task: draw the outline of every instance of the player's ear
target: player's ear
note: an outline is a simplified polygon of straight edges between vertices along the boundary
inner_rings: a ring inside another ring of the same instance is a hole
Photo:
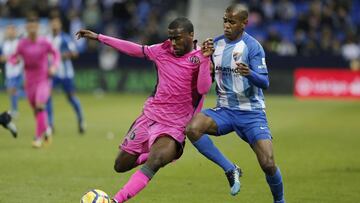
[[[248,24],[248,19],[246,19],[242,22],[246,25]]]
[[[190,32],[189,35],[192,37],[194,37],[194,32]]]

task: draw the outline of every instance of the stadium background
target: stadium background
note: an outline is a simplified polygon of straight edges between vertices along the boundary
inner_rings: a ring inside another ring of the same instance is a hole
[[[359,69],[360,50],[359,46],[360,14],[360,1],[337,1],[333,0],[319,1],[293,1],[283,0],[275,1],[269,0],[265,1],[252,0],[246,1],[251,9],[247,31],[262,43],[266,51],[267,57],[267,62],[271,72],[271,87],[267,92],[272,93],[291,94],[293,90],[293,71],[299,67],[333,67],[341,69],[349,69],[351,63],[354,69]],[[63,1],[49,0],[33,1],[9,0],[2,3],[0,9],[1,18],[0,23],[0,43],[2,39],[4,26],[9,23],[15,23],[19,25],[21,34],[24,35],[21,17],[26,16],[26,12],[32,9],[36,10],[43,19],[42,34],[49,32],[47,24],[47,17],[58,14],[62,16],[65,31],[69,32],[74,36],[75,32],[81,28],[87,28],[97,32],[119,37],[143,44],[151,44],[160,42],[166,38],[166,27],[170,20],[177,16],[187,16],[194,22],[196,38],[200,41],[206,38],[220,35],[222,31],[222,17],[224,8],[232,1],[199,0],[195,1],[182,0],[178,1],[154,0],[109,0],[105,1],[87,0],[67,0]],[[81,55],[75,62],[77,73],[76,83],[80,91],[89,91],[96,90],[114,91],[147,92],[151,90],[156,79],[155,70],[151,68],[152,64],[144,60],[135,59],[117,53],[112,49],[97,43],[82,40],[77,42]]]
[[[298,100],[293,98],[294,84],[294,72],[298,67],[345,70],[351,70],[358,75],[360,51],[360,0],[338,0],[308,1],[268,0],[250,0],[246,1],[251,11],[247,31],[258,39],[265,48],[270,75],[270,88],[265,91],[269,121],[274,137],[276,158],[284,174],[287,202],[357,202],[360,198],[359,125],[360,105],[358,100],[343,100],[336,97],[324,100]],[[131,173],[118,175],[111,169],[118,145],[127,129],[139,113],[143,102],[153,89],[156,81],[156,74],[151,63],[144,60],[131,58],[118,53],[112,49],[97,43],[79,40],[80,57],[74,61],[76,72],[76,83],[84,108],[88,129],[84,137],[77,136],[75,118],[61,93],[55,92],[55,120],[57,128],[54,143],[51,147],[38,151],[31,150],[30,145],[34,130],[33,115],[25,100],[20,101],[20,117],[16,120],[20,133],[19,139],[13,140],[0,128],[0,202],[77,202],[85,191],[92,188],[102,189],[113,195],[127,179]],[[232,1],[226,0],[102,0],[0,0],[0,45],[5,26],[10,23],[18,24],[20,35],[25,35],[23,18],[29,10],[36,10],[41,17],[41,33],[46,34],[49,30],[47,18],[57,13],[62,16],[65,30],[73,34],[80,28],[88,28],[94,31],[144,44],[156,43],[165,39],[168,21],[180,15],[188,16],[194,23],[196,37],[200,40],[222,34],[222,17],[224,10]],[[163,170],[148,188],[130,202],[261,202],[271,202],[271,197],[255,158],[249,147],[233,134],[214,140],[228,156],[245,168],[244,190],[235,199],[228,195],[228,187],[222,172],[205,159],[188,143],[184,156],[178,162]],[[10,108],[4,88],[4,74],[0,74],[0,110]],[[213,106],[215,97],[211,94],[205,104],[208,108]]]

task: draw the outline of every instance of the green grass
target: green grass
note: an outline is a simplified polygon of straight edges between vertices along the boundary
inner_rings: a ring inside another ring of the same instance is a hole
[[[83,193],[92,188],[102,189],[112,196],[124,184],[132,173],[118,174],[113,171],[113,162],[123,135],[140,112],[146,95],[113,94],[101,97],[83,93],[81,98],[89,130],[85,136],[78,135],[75,117],[63,95],[55,95],[55,111],[56,133],[53,143],[50,147],[38,150],[30,148],[34,132],[34,119],[26,101],[20,101],[21,114],[17,122],[20,134],[18,139],[14,139],[4,130],[0,128],[0,203],[40,203],[44,202],[61,203],[72,203],[78,202]],[[274,145],[277,164],[281,167],[284,181],[286,198],[289,203],[329,203],[333,202],[350,203],[359,202],[360,195],[360,101],[297,101],[291,97],[267,96],[267,102],[269,123],[274,137]],[[222,170],[201,156],[188,141],[184,155],[180,160],[161,169],[145,190],[129,202],[184,203],[229,203],[233,202],[256,203],[267,203],[272,202],[271,194],[253,153],[249,147],[234,134],[213,139],[221,150],[232,160],[243,168],[245,176],[241,179],[243,185],[241,193],[235,197],[230,196],[228,185]],[[0,110],[7,108],[7,98],[3,92],[0,96]],[[210,96],[205,106],[211,107],[214,103],[214,97]]]

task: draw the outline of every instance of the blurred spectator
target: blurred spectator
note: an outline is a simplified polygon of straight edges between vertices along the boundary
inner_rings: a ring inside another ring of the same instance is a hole
[[[316,0],[312,1],[298,0],[234,0],[233,2],[247,3],[250,10],[248,28],[247,32],[257,38],[260,42],[264,42],[264,48],[274,54],[311,56],[324,54],[344,56],[349,60],[356,58],[357,54],[360,32],[360,20],[359,16],[360,4],[359,0]],[[167,36],[165,32],[169,21],[181,15],[185,15],[189,0],[179,0],[175,1],[163,0],[0,0],[0,14],[2,18],[15,18],[24,17],[29,10],[35,10],[43,17],[53,16],[55,12],[61,16],[65,30],[73,35],[78,30],[85,27],[101,33],[108,25],[115,26],[114,36],[118,36],[125,39],[145,44],[152,44],[164,40]],[[97,52],[98,45],[81,40],[76,41],[80,52],[84,51]],[[352,40],[345,34],[353,32]]]
[[[341,49],[341,53],[344,58],[349,61],[355,60],[360,58],[360,47],[358,43],[356,42],[355,37],[353,33],[349,33],[346,38],[346,40],[344,44],[342,45]]]
[[[288,21],[293,19],[296,15],[296,11],[294,5],[291,1],[287,0],[280,0],[276,7],[276,12],[279,19],[280,20]]]
[[[360,71],[360,58],[356,59],[355,59],[350,62],[350,69],[353,71]]]
[[[274,19],[275,13],[275,6],[272,0],[264,0],[262,4],[261,5],[262,7],[261,8],[264,14],[265,19],[268,21],[272,21]]]
[[[271,27],[268,32],[268,37],[265,42],[264,47],[267,52],[272,53],[276,53],[278,49],[279,43],[280,45],[281,37],[279,35],[278,31],[272,27]]]
[[[283,56],[295,56],[297,54],[297,50],[295,45],[289,40],[286,38],[284,38],[278,45],[276,52],[278,55]]]
[[[13,18],[19,17],[20,16],[24,16],[24,12],[22,4],[20,0],[8,0],[6,4],[6,11],[5,11],[8,17]]]
[[[48,18],[49,16],[50,9],[48,4],[48,0],[40,0],[36,1],[33,5],[33,8],[32,8],[37,14],[40,18]]]
[[[136,16],[135,14],[136,20],[136,26],[145,27],[147,24],[150,12],[150,5],[148,1],[146,0],[140,0],[140,1],[137,6],[136,11]]]
[[[100,30],[101,21],[100,23],[101,17],[100,10],[96,0],[88,0],[86,3],[85,10],[84,8],[82,18],[86,28],[92,30],[96,32],[99,32]]]
[[[99,57],[99,65],[102,70],[107,71],[114,70],[117,65],[119,55],[118,51],[117,51],[111,47],[103,45],[100,50]],[[108,25],[105,29],[104,35],[105,34],[109,36],[115,36],[116,34],[116,30],[114,25]]]
[[[67,15],[69,22],[69,26],[68,30],[69,34],[73,37],[75,37],[75,33],[81,29],[84,28],[84,25],[76,10],[75,9],[71,9],[69,12],[68,17]],[[86,40],[82,39],[74,41],[76,43],[79,53],[80,53],[84,52],[86,48]],[[66,28],[65,30],[67,30]]]

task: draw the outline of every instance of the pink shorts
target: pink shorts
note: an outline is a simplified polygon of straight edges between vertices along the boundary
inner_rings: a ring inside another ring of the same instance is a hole
[[[185,136],[184,132],[185,128],[181,128],[173,127],[159,123],[148,118],[143,114],[138,117],[130,128],[123,142],[120,147],[123,150],[133,155],[137,155],[149,152],[152,145],[156,140],[158,138],[162,136],[169,136],[178,142],[181,147],[179,158],[181,155],[183,146],[185,142]]]
[[[36,105],[37,104],[46,104],[48,100],[51,93],[51,88],[50,81],[42,81],[42,82],[35,84],[31,84],[27,85],[25,89],[26,91],[27,97],[31,106],[34,108]]]

